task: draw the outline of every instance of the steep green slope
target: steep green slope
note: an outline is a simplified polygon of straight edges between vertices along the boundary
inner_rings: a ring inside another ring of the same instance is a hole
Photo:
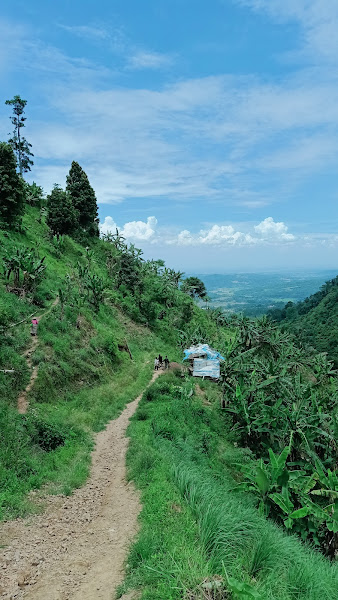
[[[0,370],[0,391],[0,518],[9,518],[35,509],[29,492],[43,487],[46,491],[68,494],[86,480],[94,432],[98,431],[144,389],[152,374],[154,355],[167,353],[171,360],[180,360],[186,344],[206,342],[217,347],[226,358],[222,366],[221,386],[200,384],[195,398],[193,381],[187,376],[175,380],[173,374],[147,391],[131,429],[133,441],[129,455],[130,473],[144,491],[144,530],[131,555],[128,585],[144,587],[144,598],[218,598],[228,598],[228,589],[247,589],[247,596],[280,600],[330,598],[337,594],[337,572],[329,567],[329,560],[321,558],[314,578],[314,554],[299,540],[285,534],[292,532],[333,560],[338,547],[337,386],[329,364],[323,357],[296,347],[291,337],[266,318],[253,320],[234,316],[229,319],[222,311],[198,308],[189,294],[180,289],[181,274],[165,267],[162,261],[146,261],[133,245],[128,246],[118,233],[102,239],[82,237],[82,244],[70,237],[52,237],[38,209],[27,207],[20,230],[0,230],[0,260],[4,267],[0,281]],[[18,398],[29,382],[27,414],[18,414]],[[30,338],[30,316],[39,316],[38,338]],[[223,565],[238,582],[228,583]],[[242,452],[231,446],[231,441],[246,449]],[[232,494],[235,485],[241,485],[241,493]],[[324,297],[312,309],[318,309]]]
[[[285,532],[255,508],[254,495],[240,491],[241,465],[245,465],[254,473],[255,465],[249,449],[235,448],[229,439],[234,439],[229,417],[220,414],[219,407],[221,391],[213,384],[207,382],[196,388],[192,379],[184,381],[170,373],[152,385],[145,393],[129,428],[131,442],[128,453],[129,475],[142,491],[141,531],[130,552],[126,581],[120,589],[120,594],[131,588],[140,588],[142,600],[210,599],[303,600],[330,600],[338,596],[338,567]]]
[[[14,372],[0,372],[0,516],[20,515],[28,508],[24,500],[29,490],[53,481],[52,489],[68,493],[83,482],[87,474],[93,431],[98,431],[144,388],[151,375],[154,356],[160,352],[174,360],[180,358],[177,339],[189,325],[195,330],[207,320],[188,297],[173,288],[171,301],[168,306],[168,289],[160,298],[161,276],[157,271],[152,275],[136,271],[127,252],[120,252],[97,238],[86,247],[66,236],[59,241],[50,237],[47,227],[40,219],[39,210],[27,207],[21,232],[0,230],[0,261],[7,265],[0,283],[0,369]],[[43,257],[46,268],[38,283],[19,296],[19,289],[26,275],[23,267],[19,270],[19,283],[14,280],[15,274],[8,269],[8,260],[14,261],[23,253],[38,263]],[[32,372],[24,355],[31,346],[30,315],[43,315],[41,319],[38,331],[38,344],[31,355],[32,367],[38,366],[37,377],[27,396],[30,407],[27,415],[17,415],[17,398],[27,385]],[[124,282],[138,275],[138,288],[135,294],[123,281],[118,286],[116,280],[123,260],[128,261]]]
[[[330,281],[326,282],[318,292],[303,301],[296,304],[290,303],[286,304],[284,309],[272,311],[271,316],[285,328],[295,334],[301,342],[311,345],[318,351],[323,352],[327,352],[330,359],[334,361],[336,366],[338,366],[338,276]]]

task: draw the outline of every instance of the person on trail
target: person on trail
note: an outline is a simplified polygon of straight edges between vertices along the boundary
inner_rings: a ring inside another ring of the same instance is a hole
[[[168,369],[169,365],[169,360],[167,356],[166,355],[164,360],[165,368],[166,369]]]
[[[33,318],[31,324],[31,334],[32,336],[36,336],[37,335],[38,321],[36,318]]]
[[[159,363],[159,367],[162,367],[163,358],[161,354],[159,354],[158,359]]]
[[[154,364],[154,369],[157,370],[158,370],[159,366],[159,361],[157,357],[155,357]]]

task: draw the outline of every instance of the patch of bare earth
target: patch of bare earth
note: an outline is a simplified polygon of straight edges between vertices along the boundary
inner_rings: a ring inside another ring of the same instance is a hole
[[[140,397],[126,406],[120,417],[109,423],[106,429],[98,434],[92,458],[91,474],[85,486],[75,491],[71,497],[47,496],[45,514],[0,524],[0,595],[2,599],[49,600],[111,600],[114,592],[123,579],[123,567],[130,543],[137,531],[137,517],[140,510],[139,497],[132,483],[126,483],[125,459],[128,441],[125,435],[129,420],[136,410]],[[153,380],[159,375],[156,371]]]

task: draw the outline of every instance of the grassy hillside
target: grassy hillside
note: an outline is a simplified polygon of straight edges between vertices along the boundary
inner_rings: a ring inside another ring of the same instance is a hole
[[[235,439],[229,417],[219,412],[221,392],[214,384],[205,381],[196,388],[192,379],[185,381],[170,374],[155,383],[145,394],[129,429],[131,440],[128,455],[129,475],[142,490],[141,531],[128,559],[128,571],[125,583],[120,589],[120,595],[130,588],[142,588],[142,600],[210,599],[313,600],[330,600],[338,596],[338,568],[309,548],[300,544],[296,537],[288,535],[256,509],[254,496],[240,490],[241,464],[254,472],[255,462],[250,451],[233,446]]]
[[[0,279],[0,370],[0,390],[0,518],[11,518],[35,509],[30,491],[42,488],[47,492],[69,494],[87,478],[94,433],[100,430],[146,387],[153,370],[153,359],[160,352],[180,362],[184,346],[204,341],[216,347],[225,357],[219,385],[202,383],[197,389],[189,376],[169,375],[146,392],[131,429],[132,442],[129,453],[130,475],[143,490],[142,531],[130,557],[126,586],[142,587],[144,599],[265,598],[277,600],[333,598],[337,595],[337,570],[328,562],[335,559],[338,548],[337,385],[330,363],[323,356],[298,348],[291,337],[266,318],[253,320],[235,316],[229,318],[220,310],[200,308],[180,287],[180,275],[159,260],[143,261],[142,253],[118,234],[100,238],[51,236],[39,209],[27,206],[20,228],[0,231],[0,261],[4,265]],[[17,399],[30,381],[27,414],[18,414]],[[30,316],[39,317],[37,344],[30,334]]]
[[[285,328],[295,334],[300,341],[313,347],[318,351],[323,352],[327,352],[330,359],[334,361],[337,368],[338,366],[338,276],[324,284],[318,292],[310,296],[303,301],[295,304],[291,303],[286,304],[283,309],[272,311],[271,316]]]
[[[0,516],[6,517],[24,513],[27,509],[26,495],[29,490],[50,482],[50,489],[67,493],[83,482],[87,474],[92,441],[92,432],[100,429],[123,408],[126,402],[138,395],[150,378],[156,353],[168,354],[172,361],[181,357],[177,346],[177,332],[170,326],[176,319],[183,320],[173,309],[169,316],[165,314],[166,307],[160,298],[147,303],[146,310],[154,310],[152,315],[142,313],[142,295],[134,298],[126,286],[117,288],[115,278],[108,273],[113,249],[97,238],[85,247],[67,236],[58,241],[51,237],[45,224],[40,222],[39,210],[27,207],[21,232],[2,230],[0,234],[0,261],[15,257],[18,252],[31,253],[35,261],[44,258],[46,268],[38,284],[22,297],[13,292],[14,276],[0,278],[0,370],[14,370],[14,373],[0,373],[0,419],[1,425],[0,452]],[[27,385],[31,373],[23,353],[31,346],[30,315],[42,316],[52,306],[51,310],[41,318],[39,325],[39,343],[31,357],[33,365],[39,366],[37,378],[27,398],[30,404],[28,415],[18,416],[16,406],[18,395]],[[87,269],[92,278],[89,282],[102,284],[103,290],[97,306],[88,283],[80,274]],[[182,301],[190,315],[185,321],[193,323],[197,312],[191,300],[185,296]],[[155,274],[152,280],[160,282],[160,276]],[[159,310],[163,313],[160,322],[157,318]],[[24,275],[21,268],[20,277],[22,282]]]

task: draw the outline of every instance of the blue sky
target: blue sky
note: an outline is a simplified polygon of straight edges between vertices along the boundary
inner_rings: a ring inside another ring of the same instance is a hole
[[[32,143],[36,161],[29,179],[39,182],[48,193],[55,181],[63,185],[72,160],[76,160],[84,167],[98,196],[102,231],[119,227],[128,239],[144,250],[146,257],[163,257],[173,267],[201,272],[237,270],[337,268],[338,230],[338,3],[328,0],[105,0],[90,2],[2,0],[0,11],[0,139],[6,139],[10,129],[9,110],[3,102],[17,93],[28,100],[26,136]]]

